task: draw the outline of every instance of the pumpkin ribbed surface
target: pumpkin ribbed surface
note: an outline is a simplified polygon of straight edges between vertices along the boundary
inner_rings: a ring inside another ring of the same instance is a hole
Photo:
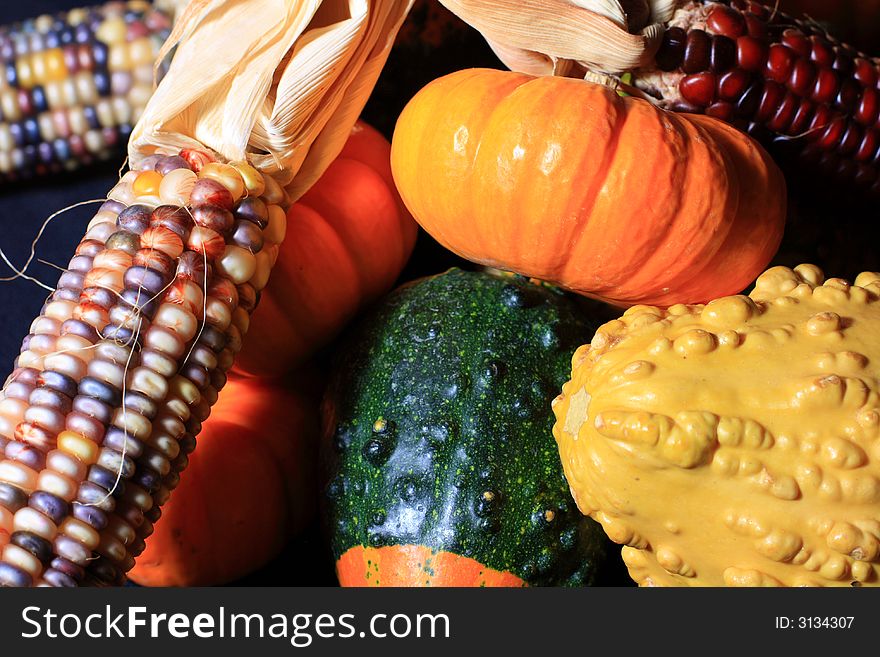
[[[618,304],[696,302],[740,291],[767,265],[781,239],[785,213],[784,178],[766,153],[751,139],[712,120],[690,118],[663,111],[642,100],[618,95],[606,87],[568,78],[540,77],[487,69],[469,69],[442,77],[425,86],[402,111],[392,141],[392,170],[402,198],[420,225],[443,245],[466,259],[555,283],[570,290]]]

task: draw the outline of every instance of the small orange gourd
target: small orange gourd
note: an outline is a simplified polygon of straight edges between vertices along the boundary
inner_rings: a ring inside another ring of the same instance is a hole
[[[277,556],[292,536],[304,529],[315,516],[317,504],[315,469],[319,418],[317,398],[279,382],[249,377],[234,377],[229,380],[198,437],[198,446],[163,512],[128,578],[143,586],[211,586],[225,584],[252,573]]]
[[[624,97],[601,85],[560,77],[541,77],[490,69],[467,69],[434,80],[413,97],[400,115],[392,141],[392,170],[401,196],[420,225],[444,246],[468,260],[555,283],[570,290],[619,305],[695,302],[741,291],[768,263],[781,241],[786,205],[784,177],[765,151],[750,138],[713,119],[668,113],[639,98]]]
[[[414,246],[418,228],[399,197],[393,182],[390,165],[390,144],[384,136],[366,123],[358,121],[341,153],[315,184],[289,211],[287,233],[269,282],[254,313],[247,340],[234,368],[239,373],[262,376],[281,376],[332,339],[362,305],[373,300],[391,288],[407,261]]]

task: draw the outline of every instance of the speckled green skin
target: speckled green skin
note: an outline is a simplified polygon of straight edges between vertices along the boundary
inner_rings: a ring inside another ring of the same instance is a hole
[[[570,495],[553,437],[551,402],[569,376],[571,355],[579,344],[591,338],[597,325],[556,289],[530,283],[524,278],[452,269],[443,274],[415,282],[393,292],[349,333],[337,357],[325,400],[323,456],[328,475],[324,502],[334,559],[355,545],[419,544],[473,558],[495,570],[512,572],[533,586],[580,586],[601,583],[601,567],[615,552],[598,524],[580,514]]]

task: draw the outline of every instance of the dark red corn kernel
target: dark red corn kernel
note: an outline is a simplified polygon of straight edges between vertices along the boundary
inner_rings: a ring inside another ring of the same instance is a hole
[[[852,58],[845,54],[839,53],[832,64],[832,68],[837,71],[843,76],[846,77],[852,75],[855,69],[855,66]]]
[[[213,205],[231,211],[233,207],[234,200],[229,190],[220,183],[214,180],[207,178],[201,178],[195,184],[192,190],[190,198],[190,202],[192,206],[206,205]]]
[[[865,131],[861,142],[854,156],[854,159],[861,162],[870,162],[878,153],[878,146],[880,146],[880,134],[876,129],[870,128]]]
[[[734,107],[731,102],[723,101],[718,101],[708,106],[705,111],[705,114],[712,117],[729,123],[734,117]]]
[[[185,251],[178,260],[177,269],[175,274],[175,278],[195,281],[195,282],[203,286],[207,279],[210,279],[212,272],[212,267],[210,263],[207,264],[208,270],[206,275],[206,259],[205,254],[192,251]]]
[[[843,136],[847,123],[846,118],[838,115],[834,117],[821,134],[818,142],[821,147],[829,150],[838,146]]]
[[[836,71],[829,68],[819,68],[811,96],[814,101],[821,104],[830,103],[836,98],[840,87],[839,77]]]
[[[757,39],[766,39],[768,35],[768,25],[762,20],[753,15],[746,14],[744,18],[746,26],[746,31],[747,35]]]
[[[854,73],[852,77],[864,87],[874,87],[878,81],[877,72],[873,63],[867,59],[859,57],[854,60]]]
[[[829,125],[833,117],[832,110],[826,105],[816,105],[812,119],[807,129],[809,132],[809,140],[814,141],[818,141],[823,132]]]
[[[810,37],[812,46],[810,56],[811,60],[819,67],[830,67],[833,65],[836,55],[831,44],[824,38],[820,36],[814,35]]]
[[[787,92],[783,86],[775,82],[769,80],[765,82],[763,92],[757,109],[754,115],[755,121],[763,123],[768,121],[777,111]]]
[[[684,99],[688,102],[698,107],[705,107],[712,103],[715,97],[716,77],[712,72],[704,72],[686,76],[682,78],[679,84],[679,90]]]
[[[151,215],[150,226],[155,227],[161,226],[171,231],[180,237],[185,242],[193,225],[193,220],[185,209],[181,207],[172,205],[160,205],[153,210]]]
[[[767,7],[759,2],[749,1],[746,6],[746,11],[763,20],[767,19],[769,15]]]
[[[665,71],[671,71],[680,67],[684,57],[685,44],[687,36],[685,30],[679,27],[673,27],[665,31],[661,45],[656,56],[656,62],[659,69]]]
[[[689,74],[705,71],[709,66],[711,38],[705,31],[698,29],[688,31],[685,47],[682,69],[684,73]]]
[[[738,67],[746,71],[758,71],[762,69],[766,60],[766,48],[763,43],[754,38],[747,36],[737,38],[737,63]]]
[[[859,101],[861,90],[858,84],[848,77],[841,82],[840,89],[835,100],[835,106],[847,113],[851,112]]]
[[[718,73],[726,71],[730,69],[736,64],[737,58],[737,53],[736,42],[725,36],[713,36],[710,52],[710,67],[714,72]]]
[[[230,209],[223,208],[216,205],[206,204],[194,205],[191,210],[194,222],[198,226],[212,230],[222,235],[227,234],[234,224],[234,217]]]
[[[814,165],[814,166],[818,171],[827,176],[831,176],[836,175],[839,159],[835,153],[827,151],[816,145],[820,149],[820,153]]]
[[[792,50],[800,57],[809,58],[812,48],[811,43],[806,35],[798,29],[789,28],[784,31],[781,37],[781,42]]]
[[[788,88],[794,93],[801,97],[809,97],[812,92],[816,76],[816,70],[814,65],[809,61],[805,59],[797,59],[793,64],[790,76],[787,82]]]
[[[840,140],[840,143],[837,150],[841,155],[846,156],[853,154],[862,142],[863,137],[861,128],[855,123],[851,121],[845,120],[845,124],[846,128],[843,135]]]
[[[714,5],[708,13],[706,24],[709,30],[716,34],[734,38],[741,36],[746,33],[746,23],[742,14],[735,9],[721,5]]]
[[[795,56],[794,52],[782,44],[776,43],[769,47],[765,69],[766,75],[771,80],[781,83],[786,83],[791,75],[794,64]]]
[[[847,158],[840,158],[837,163],[837,167],[834,174],[838,180],[845,181],[854,179],[857,171],[857,167],[854,161]]]
[[[856,172],[853,179],[856,184],[863,187],[871,186],[878,178],[878,172],[876,168],[866,163],[858,163],[856,167]]]
[[[739,69],[736,69],[723,74],[718,78],[717,91],[718,98],[729,101],[736,101],[741,97],[748,87],[751,81],[751,74]]]

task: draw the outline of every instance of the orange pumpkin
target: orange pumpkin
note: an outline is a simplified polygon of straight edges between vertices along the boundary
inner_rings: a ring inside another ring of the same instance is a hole
[[[170,499],[129,576],[132,581],[145,586],[209,586],[225,584],[256,571],[278,555],[291,537],[303,529],[314,519],[318,503],[315,470],[319,418],[317,395],[304,393],[276,382],[255,378],[234,377],[229,380],[198,438],[198,446]]]
[[[340,154],[314,186],[289,210],[287,234],[269,282],[253,315],[246,343],[236,362],[235,371],[252,375],[271,376],[283,374],[333,338],[363,305],[375,299],[392,287],[412,252],[418,229],[402,202],[394,186],[390,165],[390,145],[383,135],[365,123],[358,121]]]
[[[743,290],[769,262],[782,239],[787,195],[783,175],[758,143],[717,121],[666,112],[639,98],[623,97],[601,85],[560,77],[541,77],[490,69],[467,69],[436,79],[414,96],[399,117],[392,141],[392,171],[401,195],[418,223],[441,244],[468,260],[551,282],[573,291],[619,305],[697,302]]]

